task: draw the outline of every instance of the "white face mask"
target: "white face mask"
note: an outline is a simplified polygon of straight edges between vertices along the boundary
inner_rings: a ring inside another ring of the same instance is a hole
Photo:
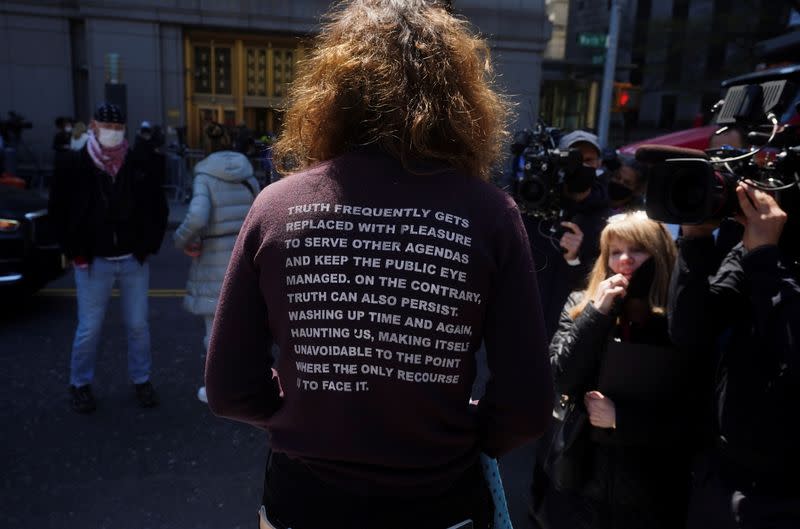
[[[69,133],[73,130],[71,126],[65,126],[64,129],[65,132]]]
[[[125,130],[117,130],[99,127],[97,138],[100,144],[105,147],[110,148],[116,147],[122,143],[125,137]]]

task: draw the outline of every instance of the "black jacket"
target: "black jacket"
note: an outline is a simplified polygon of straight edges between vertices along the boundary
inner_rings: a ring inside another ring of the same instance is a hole
[[[67,153],[57,159],[55,178],[50,192],[49,209],[57,230],[58,240],[68,258],[83,257],[90,261],[97,256],[110,256],[131,253],[142,263],[147,256],[158,252],[166,229],[168,206],[160,184],[162,171],[158,158],[136,159],[129,152],[115,179],[95,166],[86,148],[80,151]]]
[[[680,513],[685,508],[692,446],[694,440],[692,403],[694,383],[674,387],[674,393],[659,400],[639,401],[608,394],[615,404],[617,429],[603,429],[590,426],[586,433],[592,440],[592,471],[582,494],[599,501],[660,512]],[[583,293],[572,293],[562,311],[558,330],[549,346],[556,390],[583,405],[584,392],[597,389],[601,371],[607,352],[621,340],[621,328],[615,315],[604,315],[589,304],[574,321],[568,312],[583,299]],[[666,318],[653,315],[645,325],[637,328],[630,343],[641,343],[661,349],[683,361],[682,352],[668,343]]]
[[[779,490],[791,487],[800,469],[800,420],[800,348],[797,341],[800,336],[800,289],[797,272],[775,245],[746,252],[741,244],[732,249],[720,266],[714,258],[714,241],[709,237],[698,239],[680,239],[678,265],[672,281],[669,312],[671,336],[675,343],[708,351],[718,351],[717,357],[708,360],[717,366],[713,383],[715,444],[722,463],[722,472],[735,482],[749,484],[759,482],[764,486]]]

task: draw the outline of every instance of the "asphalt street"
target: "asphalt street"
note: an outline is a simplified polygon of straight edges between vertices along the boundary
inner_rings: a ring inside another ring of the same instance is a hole
[[[255,428],[214,417],[196,397],[203,373],[203,320],[184,311],[181,302],[190,260],[172,247],[170,231],[159,254],[151,260],[150,322],[154,367],[152,379],[161,399],[161,406],[146,411],[138,407],[127,376],[125,335],[118,301],[112,301],[106,319],[93,386],[99,409],[87,417],[70,410],[67,387],[70,346],[76,321],[74,282],[70,273],[46,286],[40,293],[24,301],[5,300],[0,315],[0,358],[5,366],[0,373],[0,441],[3,507],[0,511],[0,528],[106,529],[222,529],[255,528],[267,449],[267,434]],[[501,465],[514,525],[518,529],[533,528],[525,512],[534,447],[527,445],[504,457]]]

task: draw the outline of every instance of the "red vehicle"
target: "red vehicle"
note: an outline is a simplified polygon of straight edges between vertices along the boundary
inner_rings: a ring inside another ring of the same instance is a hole
[[[700,150],[704,150],[708,147],[711,134],[719,128],[717,125],[707,125],[683,130],[651,138],[623,146],[619,150],[620,154],[634,156],[638,147],[647,144],[666,145]]]
[[[644,140],[623,146],[618,150],[622,154],[633,156],[639,146],[647,144],[656,145],[663,145],[704,150],[708,147],[710,135],[720,127],[714,123],[706,126],[691,128]],[[731,85],[738,85],[748,83],[761,83],[775,80],[790,79],[797,84],[800,79],[800,64],[759,71],[723,81],[721,85],[724,90]],[[800,116],[796,107],[800,102],[800,90],[796,90],[792,97],[791,103],[786,106],[787,110],[780,118],[780,123],[796,125],[800,124]]]

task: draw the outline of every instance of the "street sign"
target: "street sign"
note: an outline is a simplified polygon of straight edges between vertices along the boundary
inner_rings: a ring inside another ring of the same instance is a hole
[[[578,44],[581,46],[593,48],[606,48],[607,36],[608,35],[599,33],[578,33]]]

